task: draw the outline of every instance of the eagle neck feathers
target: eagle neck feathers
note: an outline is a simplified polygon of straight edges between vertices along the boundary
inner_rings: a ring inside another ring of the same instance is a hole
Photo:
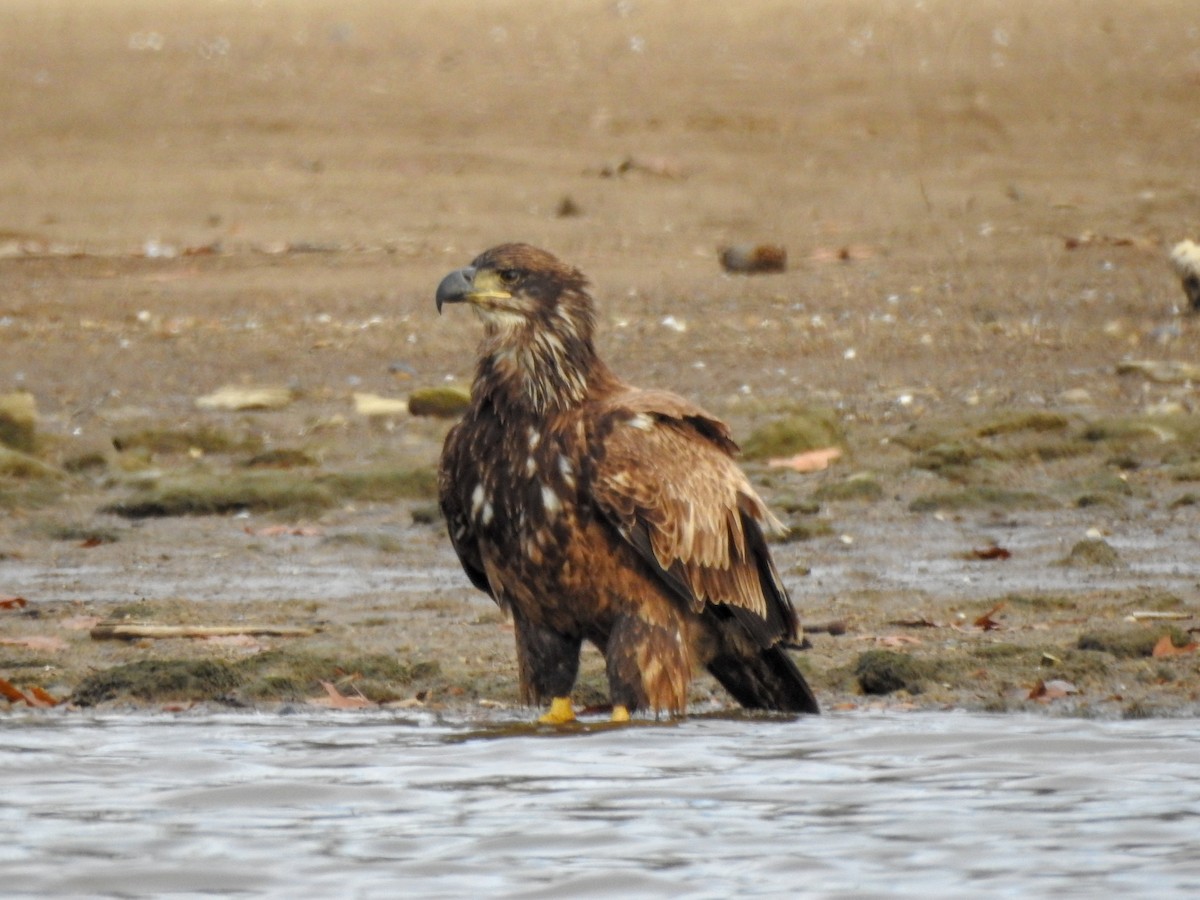
[[[574,298],[565,298],[553,310],[541,313],[533,320],[487,324],[473,390],[476,405],[491,405],[502,419],[522,413],[543,417],[567,412],[582,406],[585,401],[610,390],[620,382],[597,354],[593,341],[594,320],[589,297],[581,292]]]

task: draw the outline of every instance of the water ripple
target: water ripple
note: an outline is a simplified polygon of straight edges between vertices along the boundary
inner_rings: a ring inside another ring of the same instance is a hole
[[[176,892],[289,897],[492,896],[522,898],[574,896],[679,897],[1066,895],[1193,896],[1200,892],[1200,734],[1191,721],[1097,722],[959,714],[837,715],[814,719],[697,718],[663,727],[599,728],[556,736],[505,721],[488,728],[423,718],[323,713],[319,715],[113,716],[50,715],[10,716],[0,726],[0,872],[7,895],[58,893],[136,897]]]

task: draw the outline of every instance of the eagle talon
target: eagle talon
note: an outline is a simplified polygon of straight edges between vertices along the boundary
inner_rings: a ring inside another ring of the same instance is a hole
[[[626,705],[614,705],[612,711],[611,718],[611,722],[616,723],[628,723],[631,719],[630,713]]]
[[[567,724],[576,721],[572,703],[570,697],[556,697],[552,699],[549,711],[538,718],[538,724],[557,725]]]

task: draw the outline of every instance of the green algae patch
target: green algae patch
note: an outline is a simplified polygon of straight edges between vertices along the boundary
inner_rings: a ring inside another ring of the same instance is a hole
[[[989,601],[987,608],[992,608],[1002,603],[1008,606],[1036,612],[1047,612],[1077,609],[1079,604],[1077,600],[1071,597],[1054,594],[1015,594],[1008,594],[996,601]]]
[[[1073,503],[1078,507],[1097,506],[1107,506],[1114,507],[1123,505],[1126,500],[1134,494],[1133,487],[1119,473],[1107,470],[1102,470],[1081,477],[1065,484],[1059,492],[1071,498]]]
[[[430,499],[437,496],[437,473],[433,466],[401,469],[384,467],[373,469],[323,474],[316,477],[317,483],[328,488],[339,498],[356,500],[385,501],[400,499]]]
[[[801,542],[831,535],[833,531],[831,524],[826,520],[822,519],[802,518],[794,518],[785,523],[786,530],[781,534],[769,536],[770,543],[784,544]]]
[[[411,415],[444,418],[455,418],[461,416],[470,405],[470,391],[464,388],[455,386],[440,386],[415,390],[408,396],[408,408]]]
[[[1023,432],[1045,432],[1066,430],[1070,425],[1070,419],[1063,414],[1042,410],[1021,411],[1020,410],[1002,414],[976,428],[976,434],[981,437],[992,437]]]
[[[147,659],[113,667],[86,676],[72,694],[69,701],[80,706],[92,706],[108,701],[129,698],[154,702],[221,700],[239,685],[241,680],[234,665],[223,661],[211,660]]]
[[[742,444],[743,456],[749,460],[761,460],[790,456],[807,451],[845,445],[845,438],[838,415],[835,411],[823,408],[811,408],[787,414],[754,430]]]
[[[936,677],[939,668],[936,663],[915,658],[910,655],[889,650],[869,650],[859,655],[852,672],[862,693],[872,695],[883,695],[902,690],[915,694],[922,692],[924,682]]]
[[[285,516],[313,516],[347,500],[385,502],[403,498],[426,499],[436,495],[437,476],[432,466],[413,469],[378,468],[369,470],[318,474],[271,469],[218,473],[202,471],[168,477],[138,490],[129,498],[108,505],[101,511],[132,519],[175,516],[231,514],[241,512],[270,512]]]
[[[103,473],[109,469],[109,461],[103,453],[96,451],[88,451],[68,456],[61,461],[61,467],[66,472],[79,475],[93,475]]]
[[[1017,490],[984,485],[974,485],[955,490],[926,494],[912,500],[909,505],[910,511],[917,512],[979,510],[984,509],[1011,510],[1042,510],[1060,508],[1060,504],[1051,497],[1037,492]]]
[[[855,501],[872,502],[882,499],[884,491],[877,478],[870,472],[860,472],[838,481],[827,482],[814,491],[813,498],[818,501]]]
[[[32,394],[22,391],[0,394],[0,445],[25,453],[32,453],[36,450],[38,416],[36,402]]]
[[[51,505],[60,499],[69,480],[65,472],[30,455],[4,446],[0,446],[0,509],[35,509]]]
[[[1134,447],[1144,450],[1148,446],[1161,448],[1169,454],[1184,448],[1195,447],[1200,441],[1200,416],[1186,413],[1169,413],[1111,417],[1088,423],[1083,432],[1083,437],[1092,442],[1103,443],[1114,450],[1124,450]]]
[[[132,519],[196,515],[218,515],[244,512],[275,512],[283,515],[306,516],[314,515],[333,506],[337,499],[334,493],[311,478],[285,472],[265,471],[261,472],[228,474],[200,473],[172,477],[138,491],[132,497],[105,506],[101,511]]]
[[[5,478],[31,480],[57,480],[65,478],[66,474],[63,470],[42,461],[31,455],[24,452],[0,445],[0,478]]]
[[[972,442],[940,442],[920,451],[913,461],[913,467],[945,475],[952,476],[960,470],[972,465],[988,456],[983,448]]]
[[[319,465],[319,460],[304,450],[292,448],[278,448],[257,453],[241,464],[246,468],[271,468],[284,469],[308,467],[313,467]]]
[[[1115,549],[1103,539],[1098,538],[1092,539],[1088,538],[1077,542],[1066,556],[1058,561],[1057,565],[1073,568],[1125,568],[1126,564]]]
[[[373,702],[389,702],[410,696],[413,683],[426,682],[440,675],[440,665],[435,661],[407,661],[390,654],[353,654],[341,656],[289,648],[269,651],[245,659],[237,664],[241,687],[239,696],[251,700],[274,700],[297,701],[320,695],[322,682],[352,684],[354,689]]]
[[[1080,636],[1076,644],[1077,649],[1103,652],[1119,658],[1147,658],[1152,656],[1154,648],[1164,635],[1169,635],[1174,646],[1181,647],[1187,646],[1190,637],[1180,629],[1174,627],[1164,628],[1132,627],[1087,633]]]
[[[85,676],[69,698],[80,707],[115,701],[186,702],[300,701],[322,694],[322,681],[354,686],[354,690],[373,702],[387,702],[411,695],[411,685],[437,677],[441,673],[437,662],[404,661],[388,654],[351,654],[344,656],[289,650],[268,651],[237,661],[206,659],[147,659],[116,666]]]
[[[120,540],[120,534],[116,530],[103,526],[70,522],[52,521],[39,524],[32,529],[36,533],[50,540],[70,542],[91,546],[115,543]]]
[[[1187,462],[1181,463],[1173,467],[1170,474],[1173,480],[1180,482],[1191,482],[1200,481],[1200,460],[1193,460]]]
[[[236,437],[221,429],[209,426],[201,426],[193,428],[170,429],[166,428],[150,428],[115,435],[112,439],[113,446],[118,452],[143,451],[153,454],[176,454],[193,453],[208,454],[255,453],[262,449],[262,438],[256,435]]]

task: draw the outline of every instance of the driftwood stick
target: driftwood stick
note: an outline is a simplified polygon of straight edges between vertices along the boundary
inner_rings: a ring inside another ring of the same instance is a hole
[[[238,635],[260,635],[284,637],[299,637],[310,636],[316,633],[316,629],[301,627],[254,625],[232,626],[183,626],[131,623],[101,622],[90,630],[90,637],[96,640],[132,640],[146,638],[197,638]]]

